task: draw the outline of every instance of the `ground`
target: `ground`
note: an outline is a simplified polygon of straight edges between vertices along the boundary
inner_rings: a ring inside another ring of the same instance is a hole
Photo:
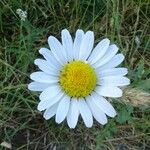
[[[117,1],[113,0],[62,0],[58,1],[50,0],[19,0],[1,0],[0,3],[0,86],[0,143],[5,142],[12,145],[12,149],[17,150],[36,150],[59,149],[83,149],[126,150],[146,150],[150,149],[150,126],[149,115],[150,111],[149,106],[144,102],[149,98],[144,96],[147,95],[150,89],[150,79],[148,78],[150,74],[150,25],[150,0],[121,0]],[[112,102],[118,113],[117,117],[113,119],[109,119],[109,123],[103,127],[95,122],[93,127],[89,129],[84,126],[81,118],[76,130],[69,129],[65,121],[62,125],[57,125],[53,119],[47,121],[42,118],[42,114],[37,111],[38,97],[38,93],[31,92],[27,89],[27,85],[30,81],[29,74],[37,69],[33,64],[35,58],[39,56],[38,49],[47,45],[47,37],[53,35],[60,39],[60,33],[63,28],[67,28],[73,36],[77,28],[81,28],[85,31],[89,30],[93,30],[95,34],[96,43],[107,36],[111,41],[119,46],[119,51],[125,55],[125,60],[123,65],[127,67],[129,71],[128,77],[131,81],[130,89],[128,95],[124,95],[129,101],[124,98],[116,100]],[[25,21],[21,20],[16,12],[18,8],[28,12]],[[8,149],[1,145],[0,150]],[[136,89],[134,95],[131,89]],[[144,93],[143,98],[139,93]]]

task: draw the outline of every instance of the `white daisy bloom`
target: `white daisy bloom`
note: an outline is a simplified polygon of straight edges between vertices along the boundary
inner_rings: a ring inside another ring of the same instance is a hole
[[[62,42],[59,42],[55,37],[51,36],[48,38],[48,42],[50,49],[44,48],[39,49],[39,54],[43,55],[44,59],[36,59],[35,64],[39,67],[40,71],[35,72],[30,75],[30,77],[33,81],[28,85],[28,89],[34,91],[40,91],[41,93],[39,97],[40,101],[37,107],[39,111],[44,111],[44,118],[49,119],[55,116],[55,122],[60,123],[66,119],[69,127],[71,128],[75,128],[78,121],[79,115],[81,115],[86,127],[92,127],[93,123],[93,117],[102,125],[106,124],[108,120],[106,116],[112,117],[116,117],[116,112],[112,105],[104,97],[109,97],[116,98],[122,96],[122,90],[119,88],[126,85],[129,85],[130,81],[125,75],[128,73],[127,69],[122,67],[116,68],[124,59],[123,54],[117,54],[119,48],[114,44],[110,44],[110,40],[106,38],[101,41],[94,47],[94,34],[92,31],[88,31],[85,33],[79,29],[76,32],[75,39],[73,40],[68,30],[64,29],[61,33]]]

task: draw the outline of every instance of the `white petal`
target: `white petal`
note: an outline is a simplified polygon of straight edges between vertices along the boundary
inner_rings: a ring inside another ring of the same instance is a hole
[[[67,116],[67,122],[69,127],[71,128],[75,128],[77,124],[79,115],[78,104],[78,102],[76,98],[72,98],[70,103],[69,110]]]
[[[75,60],[78,59],[79,59],[79,55],[81,43],[83,38],[84,34],[83,30],[78,29],[76,32],[74,43],[73,48],[73,55]]]
[[[92,113],[94,117],[99,123],[103,125],[107,123],[107,118],[104,112],[99,108],[97,106],[91,99],[92,99],[91,96],[87,96],[89,97],[86,97],[86,100],[88,105],[91,110]]]
[[[54,83],[57,83],[58,81],[58,77],[52,76],[40,71],[36,72],[35,72],[30,75],[30,78],[35,81],[43,83],[52,83],[50,84]]]
[[[95,90],[95,92],[96,92],[100,95],[106,97],[114,97],[115,98],[123,96],[122,95],[122,90],[117,87],[112,87],[111,85],[109,86],[97,86]]]
[[[89,64],[93,64],[97,61],[100,60],[107,50],[109,46],[110,42],[110,40],[106,38],[104,39],[97,44],[97,45],[93,50],[89,58],[88,57],[88,61],[91,63]]]
[[[118,66],[121,62],[122,64],[122,62],[124,59],[125,58],[123,54],[118,54],[114,56],[109,62],[98,68],[97,69],[99,73],[101,70],[117,67],[115,66]]]
[[[97,68],[105,64],[111,60],[115,55],[118,51],[118,47],[114,44],[109,46],[107,51],[104,56],[100,59],[94,64],[93,63],[94,68]]]
[[[70,97],[66,95],[61,99],[61,101],[59,103],[58,108],[56,113],[56,117],[55,120],[57,123],[61,123],[66,117],[69,109],[70,101]]]
[[[83,98],[80,98],[78,101],[78,105],[79,111],[81,115],[86,126],[86,127],[90,127],[88,128],[92,127],[93,123],[93,119],[92,114],[87,104]]]
[[[107,77],[103,77],[97,80],[99,81],[97,82],[99,85],[112,86],[122,86],[129,85],[130,84],[130,80],[126,77],[118,76],[105,76]]]
[[[111,117],[115,117],[116,116],[116,112],[112,105],[104,98],[96,93],[94,91],[91,95],[93,103],[95,103],[97,106],[98,107],[105,113],[109,116]]]
[[[71,36],[68,30],[66,29],[64,29],[64,31],[63,29],[61,33],[62,37],[62,44],[64,48],[64,50],[66,50],[68,60],[70,61],[73,60],[73,41]]]
[[[56,58],[62,65],[67,62],[67,56],[66,52],[61,44],[55,37],[51,36],[48,38],[48,43],[51,50],[53,54]]]
[[[84,60],[86,60],[90,54],[92,50],[94,43],[94,33],[91,31],[87,31],[83,37],[83,41],[82,39],[79,55],[79,59]]]
[[[51,65],[52,66],[56,68],[57,69],[61,67],[61,64],[58,62],[53,54],[49,49],[45,48],[41,48],[39,51],[39,53],[43,55],[43,56]]]
[[[43,115],[43,117],[47,120],[54,116],[56,113],[58,105],[58,103],[57,103],[52,106],[46,109]]]
[[[103,78],[101,77],[112,76],[123,76],[127,74],[128,72],[127,68],[113,68],[109,69],[101,70],[101,71],[97,73],[99,77],[100,77]]]
[[[49,84],[36,82],[30,82],[32,83],[28,84],[28,89],[32,91],[42,91],[49,87],[51,85]]]
[[[39,97],[41,101],[42,100],[46,100],[45,101],[49,99],[50,98],[52,98],[56,96],[61,90],[58,84],[51,84],[50,87],[49,87],[42,92]]]
[[[58,76],[59,72],[58,68],[55,68],[48,63],[48,61],[41,59],[37,59],[33,62],[39,67],[39,69],[46,73],[51,75]]]
[[[53,97],[52,98],[50,94],[49,93],[50,97],[50,98],[46,100],[41,100],[38,105],[37,109],[40,111],[42,111],[52,106],[57,103],[57,102],[61,100],[61,99],[64,95],[64,93],[63,92],[59,92],[58,94],[57,92],[57,95]]]

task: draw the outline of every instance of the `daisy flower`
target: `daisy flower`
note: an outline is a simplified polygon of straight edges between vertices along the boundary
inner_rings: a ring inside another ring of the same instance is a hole
[[[37,59],[33,62],[39,67],[39,71],[33,73],[29,76],[33,81],[28,85],[28,89],[34,91],[40,91],[41,93],[39,97],[40,101],[37,108],[40,111],[44,111],[43,117],[47,120],[55,116],[55,120],[58,124],[66,119],[67,123],[70,128],[75,128],[77,124],[80,114],[82,118],[86,127],[92,127],[93,123],[93,118],[95,118],[99,123],[103,125],[108,122],[107,116],[112,117],[116,117],[116,112],[112,105],[104,97],[109,97],[116,98],[122,96],[122,91],[119,87],[127,85],[131,82],[127,77],[123,77],[127,74],[127,69],[122,67],[116,68],[124,59],[123,54],[117,54],[119,48],[114,44],[110,44],[110,40],[106,38],[102,40],[94,47],[94,34],[92,31],[88,31],[85,33],[79,29],[76,32],[74,40],[72,38],[68,30],[66,29],[61,31],[61,37],[62,41],[61,43],[53,36],[48,37],[48,42],[50,49],[44,48],[39,49],[39,54],[43,55],[44,59]]]

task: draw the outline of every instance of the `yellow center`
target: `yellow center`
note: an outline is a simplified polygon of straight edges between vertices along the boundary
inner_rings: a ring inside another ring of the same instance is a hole
[[[74,97],[85,97],[89,95],[95,87],[96,85],[96,74],[93,68],[88,64],[81,61],[74,61],[70,63],[64,65],[63,69],[61,70],[60,77],[60,84],[62,88],[69,96]]]

